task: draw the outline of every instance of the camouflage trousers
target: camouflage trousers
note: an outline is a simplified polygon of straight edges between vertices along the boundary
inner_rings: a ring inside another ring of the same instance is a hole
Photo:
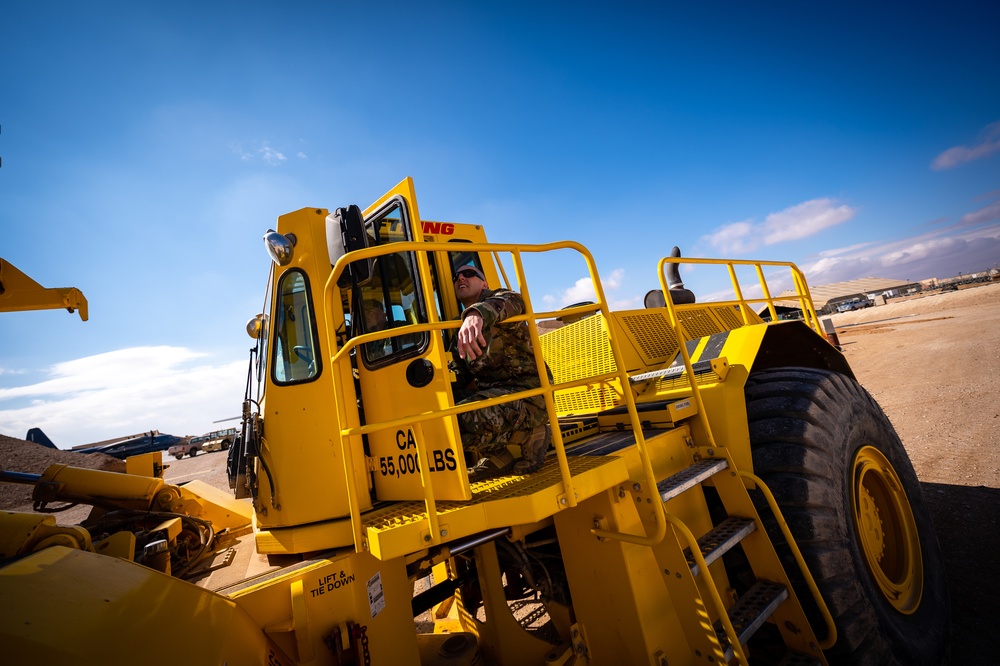
[[[500,450],[509,444],[519,444],[536,427],[548,422],[543,396],[536,396],[531,398],[513,401],[464,413],[457,415],[462,444],[472,465],[486,455]],[[462,404],[510,394],[525,389],[521,388],[496,388],[478,390],[457,403]]]

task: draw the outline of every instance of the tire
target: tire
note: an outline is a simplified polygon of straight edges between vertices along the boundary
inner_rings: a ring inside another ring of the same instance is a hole
[[[773,493],[836,623],[838,640],[826,653],[831,664],[858,664],[939,665],[947,663],[950,620],[949,600],[940,550],[917,477],[896,432],[879,406],[855,380],[836,372],[806,368],[782,368],[751,373],[745,388],[754,469]],[[764,521],[820,640],[825,636],[825,627],[780,532]]]
[[[222,443],[221,448],[223,450],[228,450],[230,446],[230,441],[225,439]]]
[[[198,452],[198,449],[191,449],[188,453],[189,456],[193,458],[194,457],[195,457]]]
[[[175,453],[174,455],[175,459],[179,460],[183,458],[183,453]]]

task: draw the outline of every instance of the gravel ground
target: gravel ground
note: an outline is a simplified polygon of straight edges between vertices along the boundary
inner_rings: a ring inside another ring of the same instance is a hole
[[[0,434],[0,469],[7,471],[35,474],[41,474],[51,465],[58,464],[125,473],[125,462],[103,454],[86,454],[49,448],[27,441]],[[22,484],[0,483],[0,510],[31,511],[32,501],[32,486]]]
[[[996,614],[993,603],[1000,595],[1000,536],[996,511],[1000,504],[1000,409],[995,380],[1000,374],[1000,282],[946,293],[931,293],[907,299],[894,299],[886,305],[832,316],[843,351],[861,383],[875,396],[897,429],[920,478],[942,548],[950,589],[953,618],[953,664],[996,663],[991,637]],[[123,471],[124,463],[107,456],[56,451],[0,434],[0,469],[40,474],[49,464],[60,463]],[[201,458],[172,462],[166,478],[181,483],[189,472],[212,483],[211,474],[224,480],[224,456],[212,456],[211,462]],[[30,486],[0,484],[0,509],[30,510]]]

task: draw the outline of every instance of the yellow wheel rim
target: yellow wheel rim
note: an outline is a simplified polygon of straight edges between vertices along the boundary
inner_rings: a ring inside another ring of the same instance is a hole
[[[893,467],[879,450],[866,445],[858,451],[853,464],[852,501],[855,529],[868,570],[886,600],[900,613],[911,614],[919,607],[923,584],[923,570],[918,531],[907,496]]]

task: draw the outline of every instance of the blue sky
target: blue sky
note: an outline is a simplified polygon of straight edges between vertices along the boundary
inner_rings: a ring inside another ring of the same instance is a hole
[[[1000,42],[994,33],[1000,11],[992,3],[770,3],[750,9],[743,3],[504,3],[174,2],[173,3],[6,1],[0,23],[0,255],[47,287],[77,286],[90,300],[90,322],[58,311],[5,314],[0,329],[0,433],[19,437],[39,425],[62,447],[150,429],[196,435],[240,411],[250,344],[243,324],[260,310],[269,263],[260,238],[279,214],[307,206],[367,205],[405,176],[413,176],[424,218],[484,224],[493,241],[538,243],[571,238],[590,247],[598,262],[609,299],[619,307],[641,307],[642,295],[656,286],[656,263],[676,243],[686,255],[795,261],[814,285],[870,276],[918,280],[986,269],[1000,263]],[[592,290],[581,267],[558,257],[530,274],[533,296],[554,307],[579,300]],[[684,279],[700,295],[722,286],[697,269]]]

